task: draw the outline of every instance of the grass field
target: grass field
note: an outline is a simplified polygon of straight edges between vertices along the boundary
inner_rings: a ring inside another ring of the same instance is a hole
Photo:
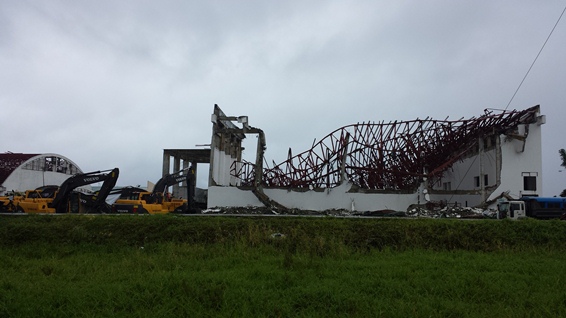
[[[0,317],[9,317],[341,317],[566,317],[566,253],[566,222],[525,220],[520,222],[489,220],[482,221],[381,219],[230,217],[179,217],[170,215],[137,217],[117,216],[0,216]]]

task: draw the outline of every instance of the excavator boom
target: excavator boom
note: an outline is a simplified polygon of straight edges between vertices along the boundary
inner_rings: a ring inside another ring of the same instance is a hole
[[[19,202],[17,208],[18,211],[35,213],[55,213],[79,212],[82,205],[92,208],[91,210],[95,211],[104,206],[105,200],[109,193],[116,183],[119,173],[119,169],[115,168],[110,170],[98,171],[81,174],[77,174],[70,177],[59,186],[47,186],[39,188],[35,190],[28,190],[24,199]],[[78,187],[99,182],[104,182],[100,190],[93,195],[83,195],[73,191]],[[73,209],[73,205],[79,208]],[[74,204],[70,203],[74,200]]]
[[[179,199],[164,200],[164,193],[167,187],[187,181],[187,188],[193,187],[194,171],[191,167],[166,175],[158,180],[151,193],[138,189],[128,188],[122,189],[120,198],[113,204],[112,209],[114,213],[138,213],[161,214],[173,212],[181,212],[185,213],[191,209],[192,199],[190,195],[187,195],[187,200]]]

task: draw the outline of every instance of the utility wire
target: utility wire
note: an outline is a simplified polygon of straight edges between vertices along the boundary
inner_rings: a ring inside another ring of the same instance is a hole
[[[477,160],[478,156],[474,156],[474,158],[472,162],[470,164],[467,170],[464,175],[460,180],[460,181],[456,187],[455,191],[456,190],[459,190],[460,186],[464,180],[466,176],[467,176],[476,160]],[[455,194],[452,194],[448,200],[447,201],[447,205],[449,201],[450,203]],[[482,181],[480,176],[480,182],[484,181],[483,180]]]
[[[523,83],[533,67],[541,53],[545,46],[555,29],[565,12],[566,10],[566,5],[551,31],[534,60],[525,75],[514,93],[511,98],[509,102],[505,108],[506,111],[508,107],[509,107],[514,98],[521,87]]]

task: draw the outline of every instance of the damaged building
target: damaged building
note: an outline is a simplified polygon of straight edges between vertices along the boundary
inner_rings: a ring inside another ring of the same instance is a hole
[[[334,209],[345,209],[355,211],[407,210],[410,205],[437,206],[485,207],[495,203],[500,197],[517,198],[526,195],[540,195],[542,186],[541,125],[545,123],[545,116],[540,114],[540,105],[519,111],[485,110],[481,116],[456,120],[419,119],[407,121],[357,123],[339,128],[313,144],[312,148],[295,155],[290,150],[286,161],[268,166],[265,159],[266,137],[262,130],[249,125],[247,116],[228,116],[215,104],[212,120],[213,127],[210,154],[210,165],[207,207],[256,207],[271,206],[283,208],[319,211]],[[255,162],[242,161],[242,141],[249,135],[257,135],[257,150]]]
[[[42,186],[49,185],[59,185],[68,178],[78,173],[82,173],[82,171],[76,163],[64,156],[52,153],[42,154],[30,154],[6,152],[0,154],[0,196],[4,196],[14,192],[24,192],[30,189],[35,189]]]

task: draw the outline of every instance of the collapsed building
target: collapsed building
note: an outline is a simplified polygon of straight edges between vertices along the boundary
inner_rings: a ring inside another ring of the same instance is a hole
[[[313,144],[312,148],[295,155],[290,149],[286,161],[270,166],[265,162],[266,138],[262,130],[249,125],[247,116],[227,116],[216,104],[212,117],[212,133],[207,207],[253,207],[272,206],[282,208],[321,211],[332,209],[345,209],[355,211],[405,210],[410,206],[436,206],[487,207],[501,197],[516,198],[527,195],[538,196],[542,191],[541,125],[545,123],[545,116],[540,114],[540,105],[520,111],[485,110],[482,116],[456,120],[438,120],[430,118],[407,121],[357,123],[339,128]],[[255,163],[242,160],[242,141],[250,134],[257,135],[257,149]]]

